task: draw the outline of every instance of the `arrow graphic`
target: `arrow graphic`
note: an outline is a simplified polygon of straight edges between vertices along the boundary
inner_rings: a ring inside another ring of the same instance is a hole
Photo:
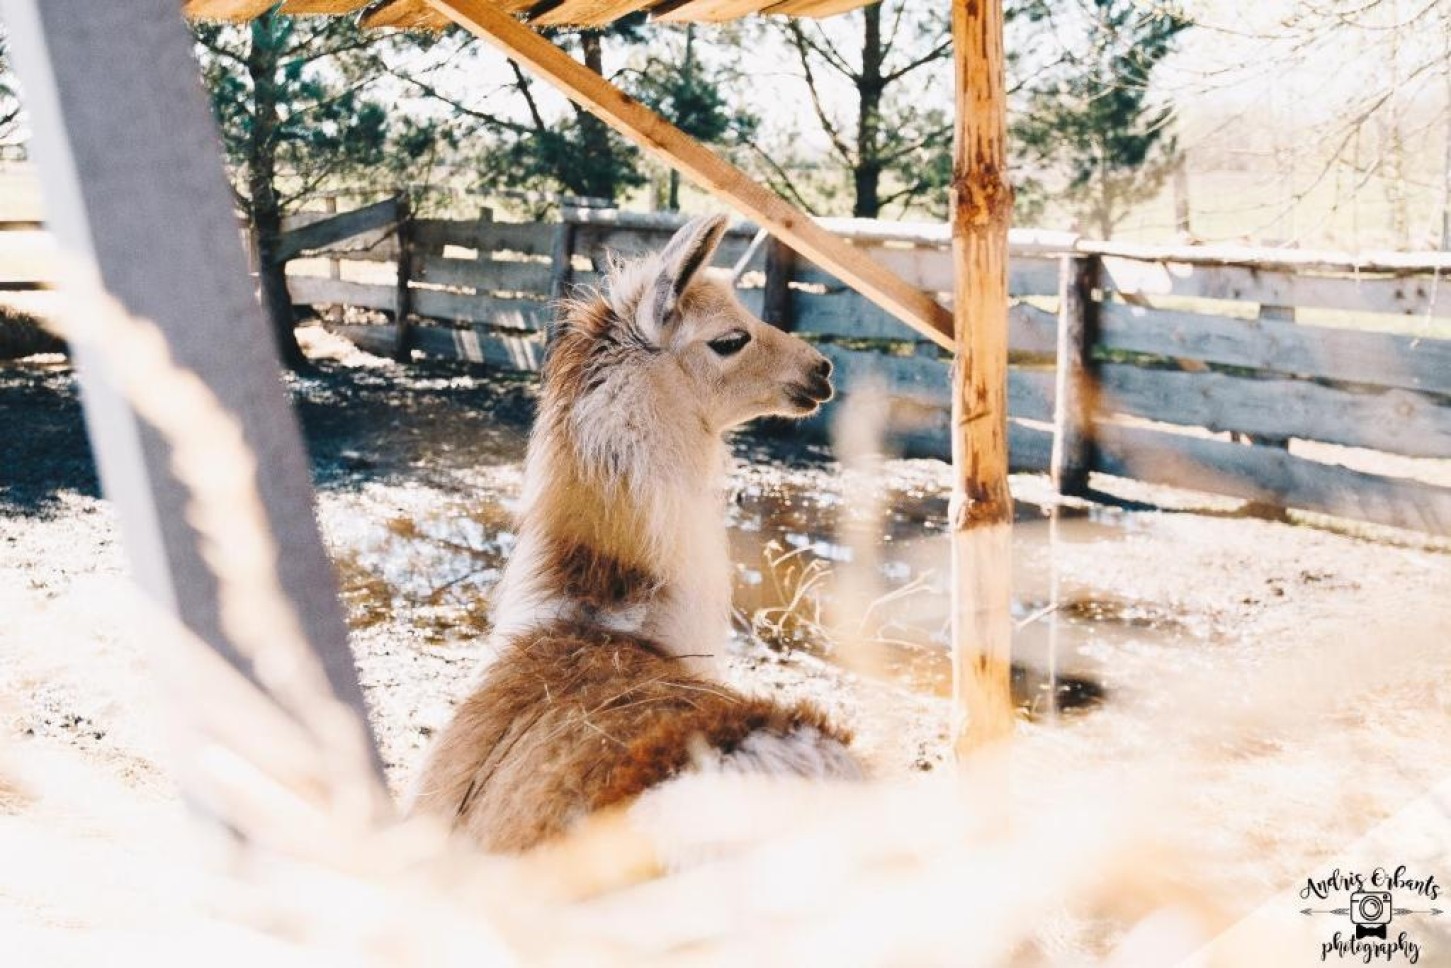
[[[1393,914],[1397,916],[1412,914],[1425,914],[1435,916],[1444,913],[1442,909],[1416,910],[1400,908],[1393,908]]]
[[[1299,911],[1304,915],[1320,914],[1349,915],[1349,908],[1340,908],[1328,910],[1314,910],[1310,908],[1306,908]]]

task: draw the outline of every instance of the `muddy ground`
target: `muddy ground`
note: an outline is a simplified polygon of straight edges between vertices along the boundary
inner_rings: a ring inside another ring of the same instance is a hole
[[[1243,515],[1234,505],[1103,480],[1105,503],[1053,509],[1044,480],[1021,476],[1013,568],[1018,592],[1015,686],[1024,713],[1014,757],[1017,782],[1050,795],[1056,776],[1089,769],[1124,778],[1124,795],[1166,795],[1165,816],[1198,859],[1182,876],[1237,911],[1321,868],[1344,845],[1451,775],[1446,713],[1451,705],[1450,555],[1407,535],[1385,540]],[[509,517],[534,400],[530,381],[436,362],[400,367],[350,351],[313,332],[320,371],[293,384],[319,487],[319,515],[355,629],[353,642],[392,783],[403,790],[427,743],[469,684],[488,624],[488,592],[510,547]],[[946,467],[933,461],[888,461],[869,479],[843,472],[826,450],[773,435],[740,435],[728,514],[737,562],[737,634],[731,646],[731,679],[743,688],[812,697],[851,723],[879,773],[940,770],[947,732]],[[164,770],[164,730],[149,702],[144,645],[127,626],[127,587],[111,514],[97,493],[70,369],[56,358],[0,366],[0,603],[0,714],[10,735],[74,752],[160,804],[175,797]],[[875,498],[883,511],[869,520],[870,552],[849,535],[853,513]],[[831,591],[845,580],[870,607],[845,614]]]

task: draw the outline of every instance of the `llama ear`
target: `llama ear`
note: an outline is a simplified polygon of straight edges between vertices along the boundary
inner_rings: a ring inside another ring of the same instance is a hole
[[[658,256],[658,270],[642,299],[639,312],[639,322],[646,331],[657,335],[662,332],[675,312],[680,298],[700,270],[709,264],[729,222],[725,214],[694,218],[681,227]]]

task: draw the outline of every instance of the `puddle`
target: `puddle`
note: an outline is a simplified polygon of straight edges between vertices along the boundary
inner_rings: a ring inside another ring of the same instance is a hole
[[[839,538],[837,524],[843,513],[843,493],[825,473],[803,485],[797,471],[772,478],[747,477],[727,513],[735,571],[735,626],[776,650],[804,650],[864,675],[881,677],[933,696],[950,695],[948,502],[940,490],[925,487],[893,488],[886,493],[871,564],[855,562],[851,544]],[[1036,505],[1020,505],[1014,532],[1014,661],[1012,679],[1016,702],[1032,718],[1050,719],[1090,708],[1113,696],[1112,658],[1127,651],[1172,647],[1200,634],[1184,626],[1171,611],[1141,602],[1115,600],[1069,584],[1055,586],[1053,557],[1075,546],[1108,549],[1142,526],[1137,516],[1113,512],[1048,515]],[[345,593],[357,624],[372,624],[406,611],[427,638],[442,641],[487,630],[487,598],[514,544],[508,484],[464,502],[421,488],[389,493],[393,514],[357,516],[340,562]],[[847,588],[856,608],[840,608]]]

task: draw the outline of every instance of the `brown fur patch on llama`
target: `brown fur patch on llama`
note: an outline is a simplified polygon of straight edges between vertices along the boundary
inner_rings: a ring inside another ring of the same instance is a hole
[[[813,705],[747,697],[723,685],[685,673],[679,663],[640,638],[575,629],[555,629],[524,636],[509,645],[489,671],[486,682],[463,703],[441,738],[420,783],[415,810],[441,816],[490,851],[522,851],[563,833],[583,817],[602,809],[623,804],[689,766],[692,749],[704,745],[727,754],[757,730],[783,737],[806,727],[845,745],[852,738]]]
[[[625,562],[622,558],[578,542],[556,539],[550,541],[542,572],[542,584],[557,591],[592,612],[623,608],[650,600],[661,588],[664,581],[647,569]]]

